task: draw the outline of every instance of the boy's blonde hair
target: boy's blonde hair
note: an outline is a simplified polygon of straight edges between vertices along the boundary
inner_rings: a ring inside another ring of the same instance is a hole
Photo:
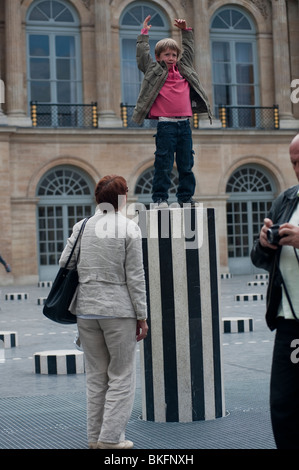
[[[165,51],[167,49],[175,50],[177,53],[177,55],[178,59],[181,53],[181,50],[179,46],[175,40],[171,38],[166,38],[157,42],[156,46],[155,47],[155,56],[158,57],[159,57],[161,53]]]

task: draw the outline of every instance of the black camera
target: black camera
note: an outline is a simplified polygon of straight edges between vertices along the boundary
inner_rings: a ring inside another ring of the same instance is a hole
[[[280,225],[278,224],[274,224],[276,225],[272,225],[267,231],[267,239],[269,243],[274,245],[278,245],[281,238],[283,238],[279,235],[279,231]]]

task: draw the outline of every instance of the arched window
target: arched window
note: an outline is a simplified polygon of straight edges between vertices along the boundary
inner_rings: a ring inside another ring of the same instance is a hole
[[[32,101],[49,104],[77,104],[82,102],[82,84],[81,73],[79,20],[75,10],[68,2],[59,0],[40,0],[32,3],[28,11],[26,23],[27,39],[28,99]]]
[[[239,168],[233,173],[229,179],[226,187],[226,191],[229,195],[229,199],[227,203],[227,235],[229,263],[231,272],[238,273],[251,273],[252,267],[250,260],[250,252],[254,241],[258,236],[264,220],[272,204],[276,190],[275,184],[272,178],[264,168],[253,165],[247,165]]]
[[[143,172],[139,178],[136,184],[134,193],[138,196],[138,201],[144,204],[149,206],[153,202],[151,197],[152,193],[152,182],[154,174],[154,168],[152,167]],[[171,185],[169,191],[169,203],[172,203],[176,201],[176,195],[178,184],[178,173],[176,169],[177,168],[173,168],[171,174]]]
[[[257,63],[256,33],[254,24],[250,16],[241,9],[237,7],[224,7],[217,11],[212,19],[210,31],[213,85],[213,90],[215,110],[215,115],[218,115],[219,104],[227,106],[227,113],[228,125],[231,127],[252,127],[254,118],[254,110],[249,108],[259,105],[259,87]]]
[[[156,42],[165,37],[169,37],[169,25],[162,11],[155,5],[149,2],[133,2],[124,11],[120,19],[120,40],[121,62],[122,102],[128,106],[132,106],[136,104],[143,75],[137,68],[136,57],[136,40],[142,29],[144,19],[149,15],[151,15],[150,46],[152,55],[154,60],[154,50]]]
[[[92,214],[94,206],[94,196],[93,198],[94,185],[90,178],[78,169],[70,166],[59,166],[45,174],[38,186],[36,194],[39,200],[38,207],[38,220],[37,224],[38,230],[39,264],[40,280],[50,280],[54,278],[60,256],[62,251],[75,223],[83,218]]]

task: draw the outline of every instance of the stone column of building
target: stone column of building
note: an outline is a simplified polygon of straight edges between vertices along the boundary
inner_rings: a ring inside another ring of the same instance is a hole
[[[273,41],[273,53],[275,82],[275,102],[279,105],[280,123],[280,128],[298,128],[299,120],[295,120],[292,111],[292,103],[290,98],[291,92],[290,54],[289,51],[288,24],[286,1],[284,0],[272,0],[272,19]]]
[[[1,187],[0,188],[0,225],[1,229],[0,248],[0,252],[5,261],[13,267],[12,252],[12,225],[11,202],[10,195],[11,191],[10,178],[10,151],[9,134],[7,131],[7,126],[0,126],[0,153],[1,157],[0,174]],[[7,274],[2,264],[0,267],[0,285],[12,284],[13,279],[13,274]]]
[[[24,89],[23,78],[24,74],[23,65],[23,55],[22,46],[24,42],[21,37],[22,33],[22,26],[21,15],[20,0],[10,0],[5,2],[5,26],[6,48],[6,93],[8,125],[25,126],[31,126],[31,119],[27,117],[24,107]]]
[[[2,60],[1,53],[1,47],[0,49],[0,126],[3,125],[7,125],[7,117],[3,111],[2,106],[5,102],[5,86],[4,82],[2,78],[2,74],[1,65]]]
[[[194,28],[195,58],[194,56],[196,72],[198,72],[200,80],[208,96],[211,106],[213,93],[212,90],[212,76],[211,63],[210,40],[209,26],[210,24],[208,13],[208,0],[201,0],[200,2],[196,2],[194,9],[194,24],[191,26]],[[203,127],[210,128],[211,126],[207,115],[203,115],[199,117],[199,128]],[[213,119],[213,127],[221,127],[221,122],[217,119]]]
[[[95,5],[95,39],[96,61],[97,91],[97,99],[99,112],[98,119],[98,127],[122,127],[122,122],[120,118],[116,116],[111,104],[113,91],[113,80],[111,67],[112,42],[110,30],[111,26],[110,15],[110,6],[108,0],[96,0]]]

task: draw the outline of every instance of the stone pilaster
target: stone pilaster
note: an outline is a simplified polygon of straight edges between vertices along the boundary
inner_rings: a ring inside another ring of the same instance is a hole
[[[24,103],[23,64],[22,46],[23,42],[21,35],[22,29],[21,15],[20,0],[10,0],[5,2],[5,26],[6,48],[6,82],[7,120],[9,125],[23,126],[31,126],[31,120],[27,115],[24,109]]]
[[[115,113],[112,109],[111,101],[113,93],[113,81],[111,65],[111,54],[113,54],[111,42],[112,40],[110,30],[111,25],[110,16],[110,8],[109,1],[105,0],[95,0],[95,38],[96,60],[97,92],[97,99],[99,111],[98,127],[122,127],[122,123],[121,119],[117,117]]]
[[[194,58],[196,71],[198,72],[201,82],[210,101],[211,107],[213,107],[212,98],[212,69],[210,47],[209,17],[208,14],[208,0],[202,0],[199,2],[194,2],[194,24],[191,26],[194,28],[195,56]],[[199,115],[199,128],[205,127],[210,128],[211,126],[209,120],[208,115]],[[213,127],[221,127],[221,122],[217,119],[213,119]]]
[[[279,105],[280,123],[280,128],[298,128],[298,121],[294,119],[292,112],[292,103],[290,98],[291,90],[290,58],[288,32],[288,23],[286,1],[284,0],[272,0],[272,19],[273,41],[273,56],[274,64],[275,86],[275,102]]]

